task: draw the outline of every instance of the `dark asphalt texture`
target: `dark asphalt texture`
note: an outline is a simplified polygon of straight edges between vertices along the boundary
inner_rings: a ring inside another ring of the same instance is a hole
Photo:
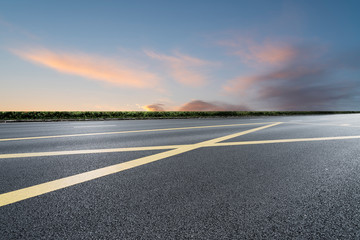
[[[360,139],[214,147],[200,148],[148,164],[8,205],[0,207],[0,239],[360,239]],[[360,114],[348,115],[333,115],[249,118],[113,121],[25,123],[12,123],[0,124],[0,139],[8,138],[102,132],[139,130],[261,122],[283,122],[283,124],[225,141],[225,142],[360,135]],[[157,132],[149,132],[0,142],[0,154],[51,151],[187,144],[192,144],[258,127],[263,125],[253,125]],[[41,183],[161,152],[153,151],[87,154],[44,157],[0,159],[0,194]]]

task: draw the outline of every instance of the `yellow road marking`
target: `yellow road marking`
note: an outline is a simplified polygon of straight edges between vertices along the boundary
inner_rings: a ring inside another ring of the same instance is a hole
[[[51,156],[68,155],[84,154],[105,153],[117,152],[136,151],[161,150],[176,149],[176,148],[192,146],[191,144],[189,145],[176,145],[154,146],[139,147],[119,148],[102,149],[80,150],[61,151],[49,152],[44,152],[22,153],[4,154],[0,154],[0,159],[11,158],[37,157]],[[216,139],[215,143],[213,139],[203,143],[202,147],[216,147],[227,146],[250,145],[262,144],[277,143],[286,143],[297,142],[316,141],[340,140],[353,139],[360,139],[360,136],[347,136],[329,137],[309,138],[287,139],[266,140],[254,141],[228,142],[221,142],[238,136],[241,136],[237,133]],[[250,130],[242,132],[241,131],[242,135],[254,131],[251,128]]]
[[[229,135],[190,145],[182,146],[176,149],[140,158],[126,162],[117,164],[102,168],[82,173],[48,182],[17,190],[1,194],[0,195],[0,207],[30,198],[61,189],[81,183],[96,179],[105,176],[123,171],[129,169],[153,162],[199,148],[211,144],[215,144],[216,142],[223,141],[235,137],[247,134],[280,124],[279,122],[272,124],[252,129],[234,134]]]
[[[360,139],[360,136],[340,136],[338,137],[329,137],[309,138],[289,139],[268,140],[252,141],[230,142],[226,142],[218,143],[207,146],[207,147],[224,146],[228,146],[247,145],[261,144],[278,143],[287,143],[296,142],[315,141],[320,141],[335,140],[354,139]]]
[[[268,125],[252,129],[229,135],[217,138],[202,142],[197,144],[201,144],[202,147],[205,146],[214,144],[220,142],[225,141],[229,139],[237,137],[250,133],[274,126],[281,124],[281,122],[276,122],[278,123],[275,123]]]
[[[0,139],[0,143],[2,141],[14,141],[25,140],[42,139],[55,138],[74,137],[85,136],[106,135],[116,134],[133,133],[146,132],[167,131],[181,130],[194,129],[208,128],[229,127],[235,126],[256,125],[267,124],[270,122],[266,122],[264,123],[252,123],[240,124],[220,125],[202,126],[190,127],[172,128],[162,129],[158,129],[138,130],[123,131],[115,132],[110,132],[92,133],[76,134],[62,135],[46,136],[26,137],[14,138]]]
[[[164,150],[173,149],[186,146],[188,145],[169,145],[167,146],[154,146],[140,147],[118,148],[102,149],[80,150],[59,151],[47,152],[39,152],[23,153],[1,154],[0,155],[0,159],[11,158],[37,157],[50,156],[69,155],[84,154],[105,153],[119,152],[134,151],[160,150]]]

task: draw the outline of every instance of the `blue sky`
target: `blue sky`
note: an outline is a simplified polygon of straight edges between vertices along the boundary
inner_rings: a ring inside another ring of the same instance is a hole
[[[17,110],[95,110],[99,111],[126,110],[360,110],[360,32],[357,25],[360,21],[358,1],[171,1],[13,1],[0,1],[0,111]]]

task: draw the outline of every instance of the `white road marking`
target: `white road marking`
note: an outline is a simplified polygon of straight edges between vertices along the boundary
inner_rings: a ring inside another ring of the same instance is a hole
[[[87,126],[75,126],[72,128],[95,128],[100,127],[98,128],[107,127],[113,127],[118,125],[89,125]]]

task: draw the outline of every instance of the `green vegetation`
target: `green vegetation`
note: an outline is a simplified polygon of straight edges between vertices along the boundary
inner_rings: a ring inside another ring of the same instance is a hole
[[[206,111],[188,112],[180,111],[158,112],[136,111],[95,112],[93,111],[46,111],[20,112],[13,111],[11,112],[0,112],[0,120],[35,121],[50,121],[73,120],[97,120],[120,119],[150,119],[173,118],[200,118],[223,117],[237,117],[260,116],[274,116],[297,115],[327,114],[343,114],[360,113],[359,111],[286,111]]]

